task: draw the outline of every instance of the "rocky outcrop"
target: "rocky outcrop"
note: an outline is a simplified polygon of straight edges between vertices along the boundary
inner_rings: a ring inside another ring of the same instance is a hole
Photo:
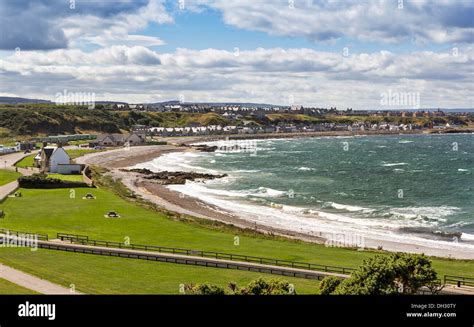
[[[204,152],[215,152],[218,148],[217,146],[201,145],[194,145],[193,147],[199,151]]]
[[[192,181],[206,180],[210,180],[218,178],[222,178],[227,176],[227,174],[217,175],[204,173],[186,172],[178,171],[180,172],[171,172],[167,171],[157,172],[153,172],[148,169],[131,169],[126,171],[138,173],[144,175],[144,179],[152,180],[162,185],[181,184],[185,184],[187,180]]]

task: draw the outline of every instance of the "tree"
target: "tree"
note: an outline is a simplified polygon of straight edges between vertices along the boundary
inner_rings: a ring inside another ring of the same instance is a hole
[[[337,287],[342,281],[341,279],[336,277],[330,276],[324,278],[321,282],[319,286],[321,295],[328,295],[334,292]]]
[[[436,281],[437,275],[431,265],[431,261],[426,256],[413,254],[401,253],[396,253],[388,255],[378,255],[366,260],[359,269],[352,273],[351,277],[341,282],[334,290],[331,294],[358,295],[374,295],[397,294],[415,294],[423,286],[432,284]]]

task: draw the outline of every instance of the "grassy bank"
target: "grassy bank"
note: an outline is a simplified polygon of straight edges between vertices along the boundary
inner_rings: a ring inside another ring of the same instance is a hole
[[[207,282],[225,287],[231,282],[236,282],[240,287],[261,276],[270,279],[278,276],[243,271],[185,265],[121,258],[100,256],[41,249],[35,252],[22,248],[0,248],[0,262],[20,270],[61,285],[67,287],[74,283],[77,291],[89,294],[180,294],[180,284],[203,283]],[[283,278],[293,284],[298,294],[317,294],[319,281],[285,277]],[[0,295],[2,292],[2,285],[0,279]]]
[[[10,282],[4,279],[0,278],[0,295],[11,295],[32,294],[37,294],[37,293],[31,290],[27,289],[23,287]]]
[[[375,252],[329,247],[297,241],[262,236],[249,231],[245,232],[208,221],[201,221],[171,219],[162,213],[151,210],[125,200],[103,188],[98,189],[75,189],[73,193],[68,189],[43,190],[23,189],[21,198],[9,198],[2,205],[9,218],[0,220],[0,227],[48,234],[54,238],[57,232],[63,232],[88,235],[92,238],[122,242],[129,238],[131,243],[156,245],[233,253],[348,267],[358,267],[363,259],[373,256]],[[474,262],[465,260],[432,259],[434,266],[440,275],[448,274],[461,275],[473,275]],[[104,218],[105,214],[111,210],[118,212],[121,217],[116,219]],[[88,191],[96,195],[96,200],[83,200],[82,198]],[[239,245],[235,245],[235,236],[239,236]]]
[[[18,179],[21,175],[21,174],[14,171],[7,170],[3,169],[0,169],[0,186],[3,185],[7,184]]]

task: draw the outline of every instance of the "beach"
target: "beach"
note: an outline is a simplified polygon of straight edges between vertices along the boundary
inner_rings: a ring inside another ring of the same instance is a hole
[[[240,228],[248,229],[267,234],[283,236],[302,240],[307,242],[320,243],[327,243],[327,238],[321,233],[307,232],[303,229],[287,228],[283,225],[273,224],[268,221],[256,222],[238,212],[212,204],[201,199],[172,190],[168,187],[143,178],[140,174],[124,171],[124,168],[129,168],[155,159],[161,156],[173,153],[193,152],[198,150],[185,145],[193,143],[206,142],[217,138],[203,138],[195,137],[183,138],[167,138],[168,145],[146,146],[134,147],[126,149],[118,149],[97,153],[89,154],[76,160],[79,163],[101,166],[107,168],[114,177],[121,179],[125,186],[143,198],[169,211],[198,218],[217,221]],[[371,238],[366,236],[364,240],[364,247],[392,251],[424,253],[428,255],[464,259],[474,259],[474,254],[472,250],[456,246],[444,247],[430,246],[430,244],[414,244],[409,241],[403,242],[380,239],[376,237]]]

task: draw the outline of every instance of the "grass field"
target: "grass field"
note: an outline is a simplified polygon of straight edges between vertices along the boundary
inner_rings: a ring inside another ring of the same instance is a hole
[[[27,289],[23,287],[10,282],[4,279],[0,278],[0,294],[3,295],[10,295],[33,294],[37,294],[37,293],[31,290]]]
[[[53,174],[48,174],[47,176],[50,178],[54,178],[66,181],[81,182],[83,182],[83,176],[81,175],[71,175]]]
[[[282,259],[348,267],[358,267],[364,259],[374,255],[374,251],[362,251],[311,244],[302,242],[264,237],[227,229],[220,230],[216,227],[205,227],[196,223],[177,221],[167,218],[164,214],[149,210],[121,198],[106,189],[90,189],[75,189],[74,193],[67,189],[44,190],[22,189],[23,198],[8,198],[1,206],[8,214],[8,218],[0,220],[0,228],[4,228],[48,234],[54,238],[57,232],[64,232],[87,235],[94,239],[110,240],[121,242],[129,238],[131,243],[155,245],[243,254]],[[474,276],[474,261],[463,260],[433,259],[434,266],[440,275],[448,274]],[[112,219],[103,217],[109,210],[114,210],[120,214],[121,218]],[[88,191],[96,195],[96,200],[83,200],[82,198]],[[239,236],[239,246],[234,245],[234,236]]]
[[[273,275],[234,270],[155,262],[141,260],[82,254],[40,249],[34,252],[24,248],[0,248],[0,262],[23,271],[66,287],[74,284],[77,290],[83,293],[94,294],[180,294],[180,284],[209,282],[225,287],[230,282],[235,282],[240,286],[244,286],[249,282],[261,276],[268,279],[281,277]],[[282,277],[294,285],[297,294],[317,294],[319,282],[314,280],[308,280],[297,278]]]
[[[21,176],[21,174],[16,172],[3,169],[0,169],[0,186],[3,185],[4,185],[16,180],[17,179]]]
[[[16,163],[15,166],[21,168],[25,168],[32,167],[34,163],[34,156],[37,154],[35,153],[33,154],[32,154],[23,158],[23,159]]]

